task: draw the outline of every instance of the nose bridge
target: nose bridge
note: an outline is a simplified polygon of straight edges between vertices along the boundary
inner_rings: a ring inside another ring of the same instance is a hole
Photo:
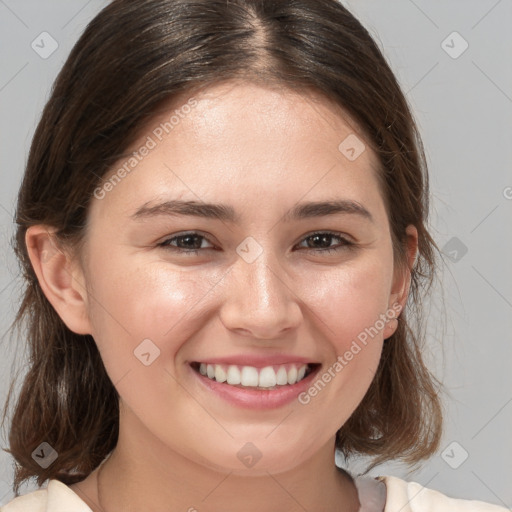
[[[286,298],[287,294],[286,280],[282,270],[275,256],[269,248],[260,248],[260,253],[253,261],[246,259],[242,256],[238,262],[235,271],[238,280],[245,289],[247,295],[253,308],[258,310],[269,308]]]
[[[248,245],[241,245],[237,251],[241,255],[231,273],[229,290],[224,302],[221,315],[224,325],[231,329],[239,329],[250,332],[254,337],[269,338],[278,336],[281,331],[296,325],[300,318],[300,308],[296,302],[285,274],[275,255],[271,250],[260,245],[258,249],[250,240]],[[245,253],[239,250],[244,248],[249,250]],[[258,250],[259,254],[252,252]]]

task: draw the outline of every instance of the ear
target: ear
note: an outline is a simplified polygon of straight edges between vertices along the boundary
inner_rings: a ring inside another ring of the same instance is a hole
[[[55,229],[42,225],[28,227],[25,237],[25,240],[29,257],[42,290],[46,297],[62,320],[71,331],[80,334],[91,334],[91,329],[87,311],[87,295],[83,273],[80,267],[67,252],[60,248],[54,233]]]
[[[416,227],[412,224],[406,227],[407,240],[406,241],[406,258],[407,268],[396,268],[393,279],[393,284],[389,300],[389,308],[393,309],[397,312],[396,317],[398,317],[400,312],[405,306],[409,292],[411,281],[411,271],[415,264],[418,253],[418,233]]]

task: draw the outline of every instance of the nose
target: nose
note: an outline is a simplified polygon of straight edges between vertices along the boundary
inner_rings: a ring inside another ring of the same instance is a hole
[[[239,334],[256,339],[266,340],[283,338],[284,334],[288,336],[302,321],[301,300],[282,267],[274,260],[270,260],[264,251],[255,261],[248,263],[240,258],[230,272],[225,290],[225,297],[220,310],[220,319],[226,328]]]

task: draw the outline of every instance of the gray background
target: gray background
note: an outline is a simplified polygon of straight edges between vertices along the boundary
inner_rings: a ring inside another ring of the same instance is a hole
[[[445,406],[446,426],[440,452],[413,473],[401,464],[388,464],[375,469],[372,474],[395,474],[456,497],[484,500],[512,508],[511,461],[512,449],[512,265],[512,172],[512,0],[451,0],[447,1],[405,0],[346,0],[346,4],[378,40],[406,92],[422,132],[431,172],[432,211],[431,220],[432,235],[447,257],[441,284],[429,306],[429,360],[446,386]],[[50,87],[71,48],[87,24],[105,4],[105,0],[0,0],[0,155],[0,258],[0,334],[5,333],[17,309],[22,284],[9,243],[13,230],[14,205],[33,131],[50,91]],[[22,341],[2,336],[0,400],[5,399],[15,354],[17,369],[25,364]],[[13,459],[3,451],[0,457],[0,504],[9,501]],[[50,56],[43,54],[52,50],[52,41],[41,32],[48,32],[59,46]],[[348,468],[357,471],[362,463],[357,461]],[[2,432],[2,447],[7,447],[6,432]],[[24,486],[24,492],[36,487]],[[38,43],[37,52],[30,45]]]

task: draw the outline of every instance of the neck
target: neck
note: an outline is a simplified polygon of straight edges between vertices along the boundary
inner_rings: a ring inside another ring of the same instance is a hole
[[[186,511],[191,512],[262,512],[281,512],[285,509],[289,512],[352,511],[356,512],[359,508],[357,492],[351,478],[347,473],[336,468],[334,461],[334,438],[312,457],[290,470],[276,474],[265,472],[258,476],[240,476],[231,471],[221,472],[201,464],[196,463],[163,445],[156,439],[145,434],[143,443],[139,442],[141,433],[120,427],[118,443],[111,455],[103,464],[97,476],[98,498],[101,512],[136,511],[145,509],[160,512]]]

